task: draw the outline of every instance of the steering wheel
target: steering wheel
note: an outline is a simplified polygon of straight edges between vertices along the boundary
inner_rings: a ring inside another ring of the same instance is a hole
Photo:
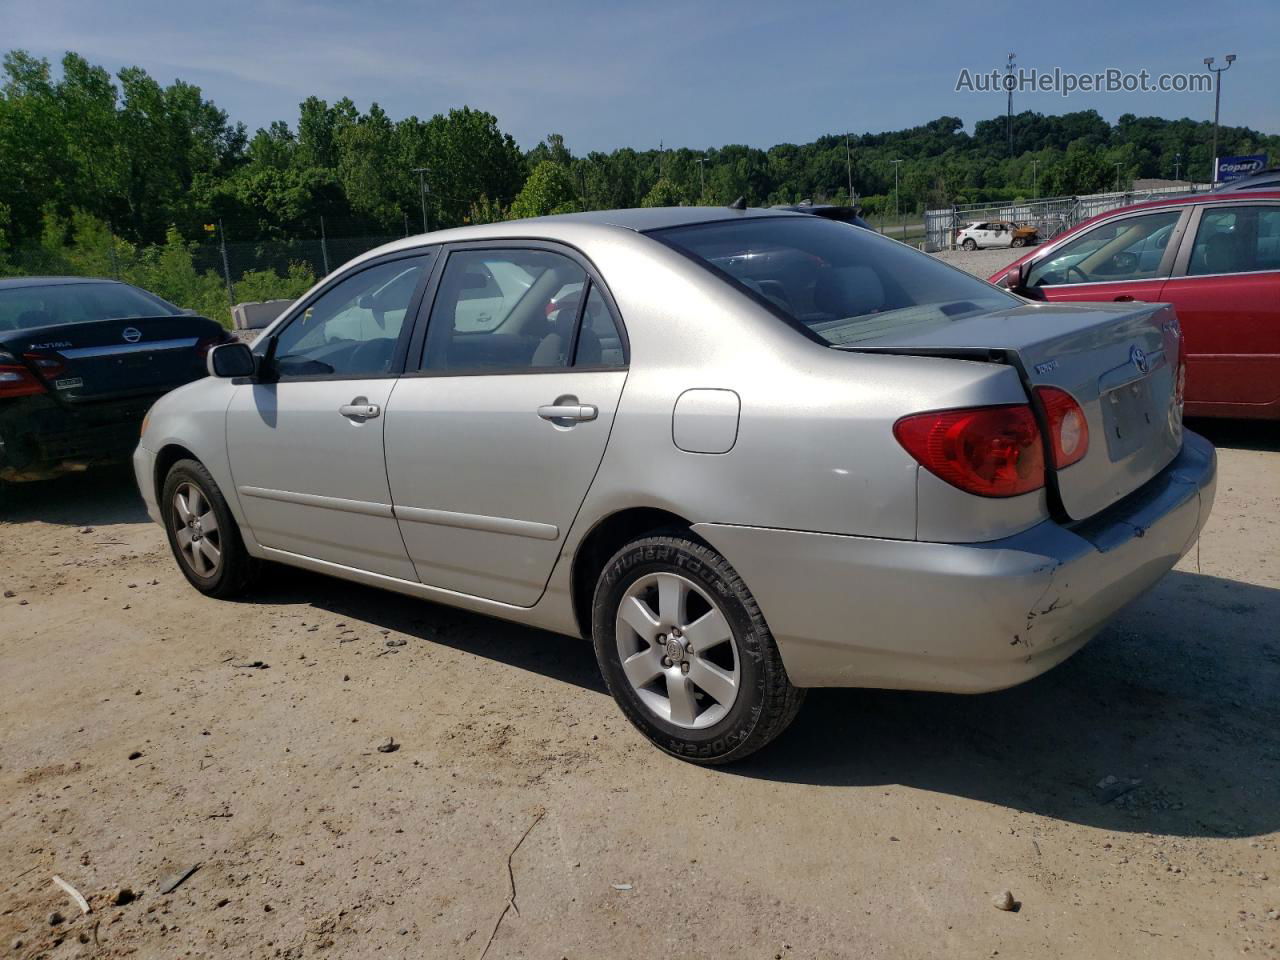
[[[1138,256],[1132,252],[1122,251],[1113,255],[1110,265],[1114,268],[1114,272],[1118,274],[1123,273],[1131,273],[1136,272],[1138,266],[1139,260]]]
[[[1078,274],[1080,278],[1080,282],[1091,282],[1091,278],[1076,264],[1073,263],[1066,268],[1066,273],[1069,278],[1073,271]]]

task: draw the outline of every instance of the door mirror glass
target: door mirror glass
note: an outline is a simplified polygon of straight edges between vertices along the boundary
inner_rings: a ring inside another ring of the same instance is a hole
[[[248,345],[242,342],[235,342],[215,346],[209,352],[207,358],[207,369],[210,376],[224,378],[248,377],[254,375],[256,367],[255,359]]]

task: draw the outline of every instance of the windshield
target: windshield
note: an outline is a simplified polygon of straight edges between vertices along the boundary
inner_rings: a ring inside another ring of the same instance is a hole
[[[1015,297],[904,245],[851,226],[814,217],[767,217],[656,230],[651,235],[690,255],[769,306],[783,318],[832,346],[849,346],[906,330],[916,333],[977,314],[1013,307],[1021,303]]]
[[[61,283],[0,289],[0,331],[21,330],[60,324],[70,324],[103,320],[176,315],[180,312],[172,305],[126,284],[104,282],[100,283]]]

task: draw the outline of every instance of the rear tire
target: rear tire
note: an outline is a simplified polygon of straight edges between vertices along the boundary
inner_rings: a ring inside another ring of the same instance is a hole
[[[203,594],[220,599],[227,599],[243,594],[259,565],[246,551],[236,522],[217,484],[203,464],[190,458],[176,462],[166,476],[163,484],[159,506],[169,543],[180,570],[191,584]]]
[[[774,740],[793,720],[806,694],[790,682],[774,640],[754,598],[727,560],[710,548],[677,534],[648,536],[628,544],[608,561],[598,579],[593,602],[593,640],[599,666],[609,689],[625,715],[653,744],[670,754],[698,764],[723,764],[739,760]]]

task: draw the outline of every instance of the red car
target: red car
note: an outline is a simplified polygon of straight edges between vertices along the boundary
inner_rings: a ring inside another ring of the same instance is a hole
[[[1055,301],[1144,301],[1173,303],[1181,326],[1187,365],[1186,408],[1187,415],[1280,419],[1280,190],[1184,195],[1109,211],[1084,222],[1022,258],[988,279],[1031,299]]]

